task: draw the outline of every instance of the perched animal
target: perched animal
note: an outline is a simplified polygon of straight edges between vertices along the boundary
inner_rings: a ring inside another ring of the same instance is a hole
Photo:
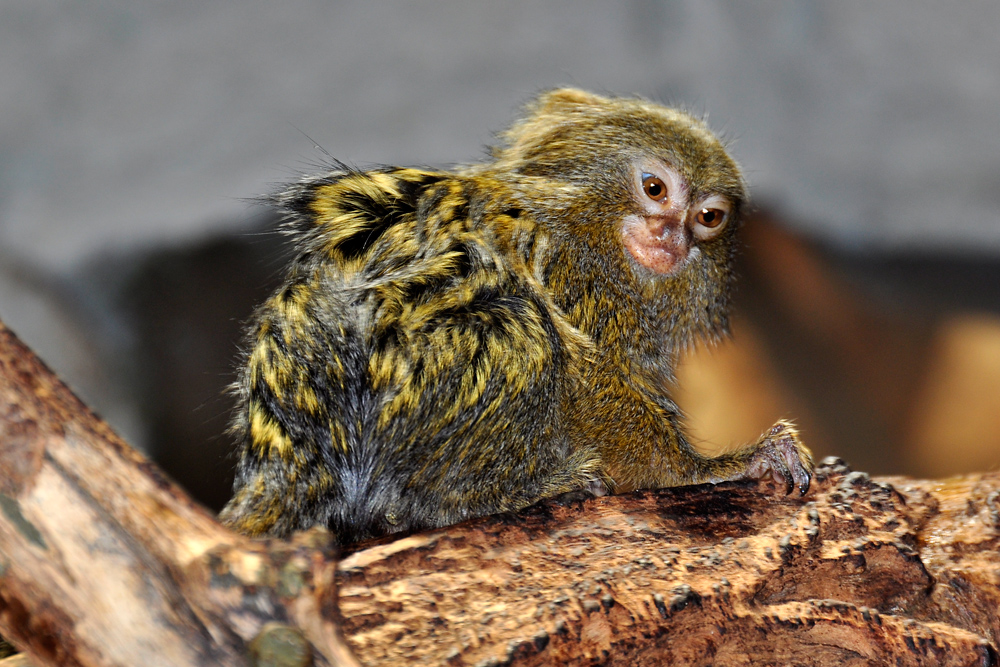
[[[668,394],[676,354],[698,337],[716,338],[725,332],[739,219],[747,194],[739,168],[704,123],[678,110],[635,99],[606,98],[570,88],[542,94],[499,140],[488,161],[451,172],[408,168],[338,169],[291,185],[273,198],[298,235],[298,250],[282,287],[255,313],[238,386],[238,464],[233,496],[220,517],[245,534],[279,536],[315,525],[327,525],[342,543],[519,508],[573,490],[611,492],[771,476],[806,492],[814,463],[789,422],[779,422],[755,444],[714,458],[699,455],[684,436],[680,411]]]

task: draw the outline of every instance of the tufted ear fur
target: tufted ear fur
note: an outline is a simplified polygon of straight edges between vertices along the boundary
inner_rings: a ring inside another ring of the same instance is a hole
[[[532,107],[533,114],[546,114],[569,113],[585,106],[603,106],[609,101],[605,98],[582,90],[570,88],[561,88],[542,93]]]
[[[494,158],[515,162],[531,152],[532,148],[544,143],[553,133],[566,124],[579,121],[583,115],[607,108],[610,99],[584,91],[571,88],[560,88],[545,92],[526,106],[527,115],[498,136],[504,145],[492,148]]]

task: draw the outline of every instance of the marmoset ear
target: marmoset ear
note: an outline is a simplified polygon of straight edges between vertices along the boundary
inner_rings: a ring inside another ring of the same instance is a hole
[[[525,116],[500,135],[503,145],[492,148],[493,156],[498,159],[505,159],[516,162],[523,159],[542,146],[551,145],[554,140],[558,144],[557,134],[561,128],[571,125],[579,127],[586,117],[598,111],[607,109],[610,99],[574,88],[560,88],[543,93],[525,107]]]
[[[553,114],[560,113],[569,113],[582,107],[591,107],[607,105],[608,99],[586,91],[572,88],[560,88],[546,92],[539,96],[533,110],[537,113]]]

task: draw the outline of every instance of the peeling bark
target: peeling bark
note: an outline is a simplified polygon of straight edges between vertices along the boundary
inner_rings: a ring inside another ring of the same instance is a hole
[[[517,516],[494,517],[373,547],[349,555],[339,564],[340,606],[346,640],[365,664],[601,665],[994,665],[1000,628],[1000,474],[971,476],[938,482],[868,477],[832,459],[819,469],[814,487],[805,498],[778,496],[770,484],[739,483],[662,490],[535,507]]]

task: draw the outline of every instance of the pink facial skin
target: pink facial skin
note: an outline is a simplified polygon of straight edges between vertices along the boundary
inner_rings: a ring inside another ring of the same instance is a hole
[[[633,190],[641,212],[624,217],[622,230],[624,246],[632,257],[642,266],[660,275],[671,275],[700,253],[697,242],[710,240],[720,233],[728,221],[731,204],[719,195],[709,195],[690,203],[688,189],[682,176],[667,164],[658,160],[646,159],[637,161],[633,168]]]

